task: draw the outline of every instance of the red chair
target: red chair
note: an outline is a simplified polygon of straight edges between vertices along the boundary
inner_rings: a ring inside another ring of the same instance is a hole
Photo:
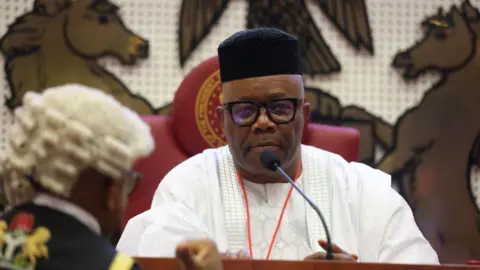
[[[124,227],[130,218],[149,209],[154,193],[163,177],[174,167],[191,156],[200,153],[207,148],[218,147],[226,144],[225,138],[220,128],[219,122],[216,116],[215,109],[221,102],[221,88],[218,59],[216,56],[203,61],[184,78],[177,91],[174,98],[171,116],[144,116],[143,118],[151,127],[156,144],[156,148],[152,155],[138,162],[135,169],[144,175],[132,194],[126,212],[124,220]],[[358,158],[360,134],[356,129],[323,125],[310,123],[305,125],[302,142],[340,155],[348,161],[354,161]]]

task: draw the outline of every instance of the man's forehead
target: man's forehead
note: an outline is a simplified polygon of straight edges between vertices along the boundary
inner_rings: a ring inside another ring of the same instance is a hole
[[[269,76],[250,78],[232,81],[223,83],[223,98],[230,102],[233,99],[243,99],[247,98],[260,99],[271,97],[303,97],[303,80],[301,75],[272,75],[274,76]]]

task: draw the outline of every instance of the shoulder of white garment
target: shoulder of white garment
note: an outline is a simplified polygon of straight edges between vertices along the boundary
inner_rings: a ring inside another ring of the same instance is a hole
[[[156,197],[163,196],[184,194],[187,196],[189,192],[197,193],[203,189],[210,188],[204,185],[212,184],[211,181],[218,181],[218,176],[216,170],[217,155],[221,148],[229,146],[224,146],[219,148],[208,149],[186,160],[175,167],[163,178],[155,193],[152,208],[155,204]],[[362,192],[375,191],[377,194],[379,190],[388,191],[391,189],[391,180],[390,175],[361,163],[353,162],[347,162],[344,158],[337,154],[322,150],[313,146],[302,145],[302,151],[309,151],[320,152],[327,156],[328,164],[330,168],[332,179],[336,187],[348,193],[355,192]]]
[[[196,194],[201,194],[202,189],[209,188],[205,186],[210,180],[216,180],[216,172],[210,169],[217,167],[212,165],[220,148],[216,148],[214,149],[208,149],[198,154],[187,159],[169,171],[162,180],[156,190],[153,198],[151,208],[153,208],[165,202],[165,200],[176,200],[193,196]]]
[[[117,251],[118,251],[133,257],[138,256],[138,249],[140,244],[140,240],[146,228],[154,224],[157,219],[155,218],[155,214],[160,211],[160,207],[155,209],[151,209],[137,215],[131,218],[127,223],[118,242],[116,247]]]
[[[373,262],[438,264],[438,256],[416,225],[413,214],[408,204],[398,192],[392,188],[391,176],[379,170],[357,162],[347,162],[339,155],[327,152],[332,175],[333,186],[338,189],[336,194],[341,194],[348,201],[356,219],[355,223],[359,232],[359,243],[369,243],[360,247],[360,254],[367,254],[368,260]]]
[[[364,164],[356,162],[348,162],[341,156],[337,154],[319,149],[311,146],[302,145],[302,151],[319,151],[328,157],[328,164],[331,171],[332,181],[334,181],[335,185],[349,192],[354,192],[381,188],[383,190],[387,190],[391,189],[391,178],[388,174]]]
[[[344,196],[344,199],[349,201],[350,205],[357,214],[360,220],[362,217],[362,212],[367,210],[373,213],[383,213],[394,204],[401,205],[401,202],[397,200],[392,200],[392,193],[397,193],[391,186],[391,176],[379,170],[358,162],[347,162],[344,158],[337,154],[321,150],[328,156],[328,165],[331,171],[331,182],[337,194]]]

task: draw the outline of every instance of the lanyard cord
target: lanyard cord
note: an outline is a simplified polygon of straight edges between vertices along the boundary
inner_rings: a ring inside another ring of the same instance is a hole
[[[237,179],[241,187],[244,199],[246,212],[247,224],[248,244],[249,252],[252,259],[253,257],[253,250],[251,236],[251,231],[250,212],[249,207],[248,200],[245,187],[239,172],[237,169]],[[285,201],[278,221],[271,241],[269,247],[267,255],[266,260],[269,260],[271,252],[279,230],[288,203],[294,186],[291,186],[288,193],[287,197]],[[301,171],[301,160],[298,164],[294,181],[295,183],[298,178]]]

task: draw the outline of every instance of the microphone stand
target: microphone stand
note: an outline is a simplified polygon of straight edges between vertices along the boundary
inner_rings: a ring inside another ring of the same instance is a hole
[[[295,183],[285,172],[279,165],[279,164],[275,162],[275,166],[277,171],[281,173],[288,182],[299,192],[318,215],[320,218],[326,234],[327,240],[327,246],[326,250],[327,254],[327,260],[333,260],[333,254],[332,249],[331,240],[327,225],[325,220],[320,210],[313,202],[303,191],[299,189]]]

